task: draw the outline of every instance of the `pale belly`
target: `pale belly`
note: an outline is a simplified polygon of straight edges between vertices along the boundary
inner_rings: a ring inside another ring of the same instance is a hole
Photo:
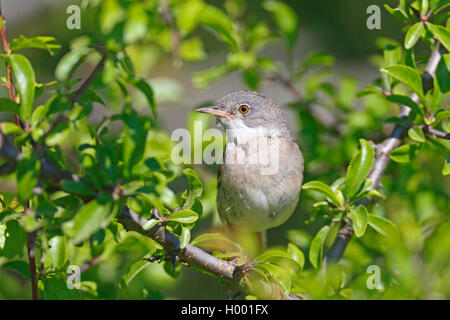
[[[228,163],[226,159],[233,155],[240,148],[233,144],[226,144],[224,162],[220,169],[217,204],[220,217],[226,223],[242,224],[253,231],[260,231],[281,225],[291,216],[297,205],[303,177],[303,159],[297,145],[291,141],[280,143],[279,152],[283,154],[279,159],[278,168],[272,171],[245,158],[242,163]]]

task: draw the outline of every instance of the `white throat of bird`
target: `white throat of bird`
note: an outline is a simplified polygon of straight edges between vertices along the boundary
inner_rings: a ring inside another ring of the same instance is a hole
[[[227,140],[224,156],[224,161],[225,165],[234,165],[255,166],[259,167],[261,175],[272,175],[278,173],[279,167],[279,140],[282,135],[280,131],[276,129],[269,129],[261,127],[252,128],[247,126],[241,119],[234,119],[224,124]]]

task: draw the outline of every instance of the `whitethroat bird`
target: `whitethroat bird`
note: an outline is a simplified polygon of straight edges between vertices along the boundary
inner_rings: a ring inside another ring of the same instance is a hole
[[[195,111],[213,115],[217,117],[219,123],[225,130],[227,140],[224,151],[223,162],[219,167],[217,199],[217,206],[220,217],[226,224],[241,225],[252,231],[260,232],[262,246],[265,246],[265,230],[281,225],[292,215],[298,203],[303,177],[303,156],[297,144],[292,137],[286,123],[286,119],[278,104],[271,99],[253,91],[234,91],[219,99],[213,106],[200,108]]]

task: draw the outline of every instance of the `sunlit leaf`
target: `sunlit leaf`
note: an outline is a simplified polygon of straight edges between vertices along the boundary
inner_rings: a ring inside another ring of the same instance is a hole
[[[392,160],[399,163],[406,163],[410,161],[415,158],[419,151],[419,146],[416,144],[407,144],[399,147],[390,153],[389,155]]]
[[[299,264],[302,269],[304,266],[305,260],[304,253],[295,245],[291,243],[289,243],[287,247],[287,252],[289,256]]]
[[[350,218],[353,222],[353,228],[357,237],[359,237],[363,236],[366,230],[368,222],[368,216],[367,209],[362,205],[359,206],[351,209],[350,212]]]
[[[57,269],[61,269],[65,264],[68,255],[67,248],[66,240],[64,236],[55,236],[49,240],[49,252],[52,259],[53,264]]]
[[[63,223],[62,228],[64,232],[71,240],[75,244],[87,239],[88,238],[101,228],[106,227],[114,216],[116,212],[116,209],[111,198],[107,196],[100,197],[102,198],[92,200],[83,206],[77,213],[73,219]]]
[[[406,49],[408,49],[412,48],[416,44],[424,30],[424,24],[421,22],[419,22],[410,27],[405,37],[404,45]]]
[[[196,172],[189,168],[185,168],[183,172],[187,179],[189,188],[188,189],[188,193],[187,198],[183,207],[187,209],[191,209],[194,204],[196,199],[200,197],[202,194],[203,190],[203,186],[201,181],[198,177]]]
[[[442,45],[449,51],[450,51],[450,33],[449,29],[439,25],[435,25],[427,22],[427,26],[433,34],[435,38],[437,38]]]
[[[198,214],[195,212],[191,210],[185,209],[177,211],[176,211],[169,216],[167,220],[185,224],[193,223],[198,220]]]
[[[21,118],[25,120],[29,120],[33,111],[33,106],[35,95],[35,74],[32,66],[28,59],[24,56],[19,54],[11,54],[6,56],[7,61],[11,66],[14,76],[16,88],[20,94],[21,98],[20,114]]]
[[[346,198],[349,199],[357,193],[364,182],[371,169],[374,159],[374,151],[370,144],[364,139],[360,139],[361,150],[353,157],[347,170],[346,180],[345,184],[344,193]]]
[[[418,94],[419,98],[423,101],[424,99],[422,85],[422,79],[419,73],[414,69],[410,67],[402,65],[394,65],[390,66],[387,66],[381,69],[381,72],[385,73],[393,77],[403,83],[409,87]]]
[[[297,39],[298,29],[299,22],[296,14],[291,7],[290,8],[287,4],[280,1],[275,1],[269,0],[263,2],[263,7],[274,15],[277,25],[287,38],[289,46],[292,49],[295,45]]]
[[[311,190],[316,191],[326,196],[334,205],[338,207],[342,205],[342,202],[331,188],[322,182],[318,181],[312,181],[305,184],[301,187],[305,190]]]
[[[313,239],[311,243],[309,254],[309,259],[314,268],[318,268],[320,266],[323,254],[323,247],[329,231],[331,227],[327,225],[321,228]]]
[[[417,126],[414,126],[408,130],[408,136],[413,140],[416,142],[422,143],[425,142],[425,137],[423,132],[421,128]]]
[[[184,226],[182,226],[182,231],[180,239],[180,248],[182,249],[186,247],[190,240],[191,235],[190,230],[190,229]]]
[[[376,231],[384,236],[385,236],[389,237],[398,235],[398,227],[391,221],[385,218],[371,214],[369,214],[368,217],[368,224]]]

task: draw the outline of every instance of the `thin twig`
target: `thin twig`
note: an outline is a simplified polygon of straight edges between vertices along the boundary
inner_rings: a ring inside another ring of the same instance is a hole
[[[450,133],[448,133],[423,125],[425,126],[421,126],[422,130],[425,134],[428,134],[435,138],[438,138],[450,140]]]
[[[32,299],[34,300],[38,300],[37,274],[35,254],[35,243],[36,233],[35,231],[33,232],[26,232],[27,252],[29,263],[30,277],[31,287]],[[26,206],[24,211],[25,215],[30,214],[30,209]]]
[[[2,9],[1,6],[1,1],[0,3],[0,19],[4,21],[4,22],[0,30],[0,32],[4,54],[8,55],[12,53],[9,46],[6,35],[6,21],[3,15]],[[5,86],[8,88],[11,100],[15,102],[16,102],[16,98],[14,86],[12,78],[12,74],[11,67],[8,62],[5,62],[6,66],[6,81]],[[19,118],[18,115],[14,115],[15,121],[18,126],[23,128],[23,127]]]
[[[106,58],[106,53],[103,52],[102,55],[100,62],[98,63],[94,69],[75,92],[71,97],[71,101],[73,104],[79,101],[83,95],[89,88],[92,82],[98,74],[103,69],[107,56]]]

